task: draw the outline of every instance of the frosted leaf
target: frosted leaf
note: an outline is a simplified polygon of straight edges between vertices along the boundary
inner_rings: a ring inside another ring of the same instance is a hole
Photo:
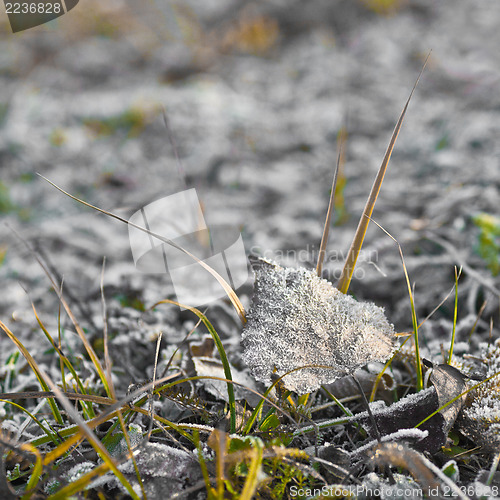
[[[259,258],[253,265],[256,277],[254,293],[246,324],[242,333],[243,359],[256,379],[269,384],[274,371],[280,377],[291,370],[308,365],[322,365],[330,368],[303,368],[283,377],[283,383],[286,388],[300,394],[308,393],[349,374],[370,362],[387,360],[394,351],[394,328],[385,317],[383,309],[372,303],[362,303],[347,295],[343,294],[330,283],[305,268],[285,268],[275,263]]]
[[[202,479],[199,463],[194,455],[182,450],[176,449],[169,446],[157,443],[147,443],[139,448],[135,456],[135,460],[141,476],[147,497],[151,499],[162,498],[170,498],[177,493],[182,500],[188,497],[180,493],[188,484],[195,484]],[[133,461],[129,460],[118,467],[136,491],[140,492]],[[123,486],[114,475],[114,484],[123,490]]]

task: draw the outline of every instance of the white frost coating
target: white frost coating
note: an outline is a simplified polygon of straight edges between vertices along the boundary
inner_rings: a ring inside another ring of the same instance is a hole
[[[469,427],[474,430],[475,438],[486,448],[498,449],[500,445],[500,374],[490,380],[484,383],[472,392],[472,400],[470,406],[466,406],[463,410],[463,414]],[[487,367],[486,378],[500,373],[500,339],[497,339],[492,345],[482,344],[482,358]]]
[[[386,435],[381,437],[381,442],[398,442],[406,440],[414,442],[422,440],[428,437],[429,433],[427,430],[423,430],[416,428],[411,428],[409,429],[401,429],[396,432]],[[377,440],[373,440],[368,443],[356,449],[351,455],[353,456],[357,456],[364,453],[379,444]]]
[[[357,369],[373,361],[386,361],[394,351],[394,328],[385,317],[383,309],[372,303],[360,303],[350,296],[343,294],[330,283],[305,268],[286,268],[260,258],[254,266],[256,277],[254,293],[247,323],[242,331],[243,359],[255,378],[267,384],[271,384],[271,375],[275,372],[279,377],[292,370],[309,365],[321,365],[329,368],[304,368],[287,375],[282,379],[286,388],[300,394],[311,392],[326,384],[353,373]]]
[[[379,417],[389,416],[394,415],[396,411],[401,412],[407,411],[408,415],[415,408],[426,401],[429,396],[429,394],[435,392],[435,387],[430,387],[417,393],[409,394],[402,399],[388,406],[387,407],[383,401],[375,401],[370,404],[370,408],[373,414]],[[369,419],[368,411],[364,411],[356,414],[357,418]]]

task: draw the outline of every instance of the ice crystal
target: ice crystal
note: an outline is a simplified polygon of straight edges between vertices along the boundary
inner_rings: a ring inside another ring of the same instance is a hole
[[[283,377],[284,387],[301,394],[316,390],[323,384],[330,383],[373,361],[386,361],[394,350],[394,328],[385,317],[383,309],[372,303],[357,302],[353,297],[343,294],[330,283],[305,268],[285,268],[275,263],[259,258],[253,265],[256,276],[255,287],[247,323],[242,333],[243,359],[256,379],[269,384],[273,373],[281,376],[292,370],[310,365],[321,365],[321,368],[311,367],[300,369]]]

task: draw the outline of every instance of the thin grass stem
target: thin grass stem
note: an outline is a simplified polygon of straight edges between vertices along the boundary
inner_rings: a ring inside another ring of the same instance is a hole
[[[447,363],[451,364],[452,361],[453,351],[455,341],[456,327],[457,322],[458,300],[458,281],[462,271],[462,267],[458,272],[456,265],[454,269],[455,273],[455,281],[454,285],[455,291],[454,314],[453,320],[452,335],[449,351]]]

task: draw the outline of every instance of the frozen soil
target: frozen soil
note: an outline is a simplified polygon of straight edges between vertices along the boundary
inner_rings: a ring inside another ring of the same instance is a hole
[[[454,286],[454,266],[464,268],[460,280],[457,341],[465,341],[485,300],[486,305],[471,342],[472,354],[480,339],[498,336],[500,277],[493,275],[477,252],[479,230],[471,218],[480,212],[500,216],[500,195],[500,5],[497,1],[429,0],[402,1],[391,13],[379,14],[359,0],[188,1],[174,8],[160,1],[115,0],[102,7],[98,1],[88,0],[54,23],[13,35],[3,17],[0,32],[0,206],[5,224],[0,225],[0,255],[7,251],[0,267],[0,317],[42,360],[46,345],[31,309],[31,299],[50,332],[57,333],[58,300],[36,260],[13,230],[38,251],[58,280],[64,279],[64,291],[74,311],[93,339],[102,335],[100,283],[103,257],[107,256],[104,277],[114,364],[123,375],[117,382],[119,390],[151,376],[157,333],[163,331],[164,359],[195,323],[192,316],[169,305],[152,312],[139,310],[173,294],[165,275],[143,275],[134,269],[126,226],[72,201],[37,176],[37,172],[88,202],[127,217],[144,204],[184,189],[184,180],[198,191],[208,224],[232,224],[241,228],[247,252],[271,257],[287,265],[315,266],[337,153],[337,132],[345,125],[348,131],[343,198],[331,235],[324,277],[335,282],[394,126],[429,50],[433,52],[414,96],[394,152],[373,217],[401,243],[412,284],[419,321],[429,314]],[[356,298],[376,302],[400,332],[411,330],[410,305],[397,245],[372,223],[351,289]],[[442,353],[431,346],[450,342],[453,306],[452,297],[421,329],[425,356],[438,362]],[[228,303],[220,301],[206,311],[238,366],[241,325]],[[14,349],[7,337],[0,336],[0,366]],[[182,166],[181,173],[162,116],[164,109]],[[251,278],[238,294],[246,307],[250,304]]]

